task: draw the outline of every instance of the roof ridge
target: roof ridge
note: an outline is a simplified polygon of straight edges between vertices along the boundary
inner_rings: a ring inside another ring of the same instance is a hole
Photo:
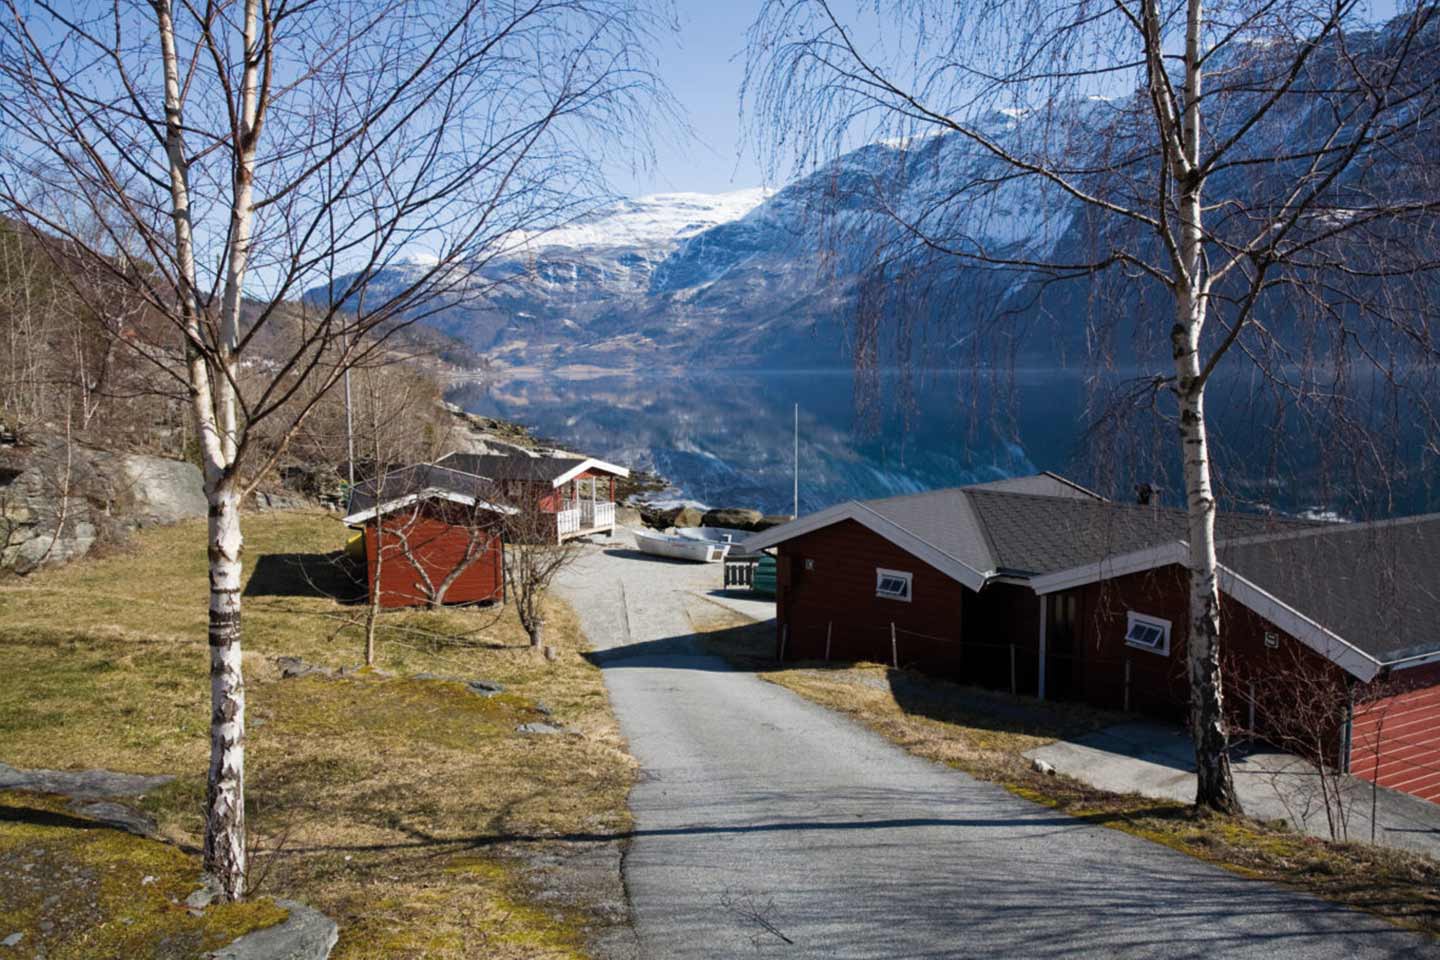
[[[1318,522],[1314,525],[1263,534],[1217,540],[1217,547],[1230,546],[1243,546],[1303,538],[1310,538],[1335,534],[1352,533],[1394,527],[1409,526],[1426,522],[1440,521],[1440,512],[1358,522]]]
[[[1001,556],[988,524],[982,511],[977,511],[970,502],[971,494],[978,491],[967,491],[962,489],[961,501],[966,511],[981,533],[988,556],[988,570],[998,571],[1000,567]],[[1052,499],[1074,499],[1066,497],[1055,497]]]

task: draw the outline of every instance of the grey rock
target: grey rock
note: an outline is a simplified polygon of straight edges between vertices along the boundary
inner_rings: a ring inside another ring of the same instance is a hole
[[[154,820],[142,812],[125,805],[111,801],[101,801],[87,802],[77,800],[70,803],[69,808],[76,813],[88,819],[144,837],[149,837],[155,834],[157,826]]]
[[[763,519],[762,513],[757,510],[731,507],[708,510],[703,516],[701,526],[721,527],[744,530],[754,530]]]
[[[543,648],[543,655],[548,662],[556,662],[559,658],[559,649],[552,645],[545,645]]]
[[[332,668],[327,668],[307,663],[302,658],[291,656],[281,656],[274,659],[282,679],[286,679],[314,675],[318,675],[331,678],[337,677],[337,672]]]
[[[701,526],[705,515],[697,508],[686,506],[661,512],[662,519],[666,527],[688,527]]]
[[[1047,776],[1053,776],[1056,772],[1055,768],[1049,763],[1039,758],[1032,759],[1032,768],[1037,772]]]
[[[0,946],[9,947],[16,947],[24,938],[24,932],[15,932],[10,934],[0,941]]]
[[[538,722],[520,724],[516,728],[517,732],[524,734],[539,735],[556,735],[564,732],[563,728],[548,723]]]
[[[123,485],[118,498],[132,517],[143,525],[172,523],[206,516],[208,512],[201,471],[193,463],[144,455],[129,455],[120,460],[120,481]]]
[[[644,522],[642,513],[639,509],[626,505],[617,505],[615,509],[615,520],[617,525],[635,528],[643,526]]]
[[[208,873],[202,876],[202,885],[186,897],[185,904],[191,911],[202,911],[206,908],[220,896],[222,891],[216,879]]]
[[[538,713],[544,716],[549,717],[554,715],[553,709],[543,701],[536,701],[534,705],[534,710]]]
[[[421,681],[456,683],[463,685],[470,692],[480,696],[487,697],[493,696],[504,691],[504,686],[499,682],[483,679],[468,679],[452,676],[424,672],[414,675],[411,679]]]
[[[208,960],[326,960],[338,940],[338,927],[335,922],[318,911],[297,902],[277,899],[276,903],[289,911],[289,917],[283,922],[272,927],[242,936],[228,945],[205,955]]]
[[[254,505],[257,510],[263,512],[268,511],[314,509],[321,501],[311,499],[301,494],[261,491],[257,491],[254,496]]]
[[[0,762],[0,789],[12,789],[63,795],[78,799],[100,799],[140,795],[173,781],[174,775],[147,775],[120,773],[97,769],[82,771],[57,771],[41,769],[23,770]]]

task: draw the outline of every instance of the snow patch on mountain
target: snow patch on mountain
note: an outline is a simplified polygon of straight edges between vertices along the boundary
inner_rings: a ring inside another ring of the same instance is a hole
[[[719,194],[690,193],[686,192],[658,194],[624,200],[564,226],[551,230],[534,232],[516,238],[516,247],[533,249],[566,248],[574,250],[595,250],[657,246],[682,240],[722,224],[739,219],[764,202],[774,192],[766,188],[752,188]]]

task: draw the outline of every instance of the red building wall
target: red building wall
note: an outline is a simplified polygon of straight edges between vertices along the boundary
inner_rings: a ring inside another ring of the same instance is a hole
[[[1176,565],[1089,584],[1068,593],[1077,596],[1079,615],[1073,662],[1075,697],[1095,705],[1119,709],[1125,705],[1126,661],[1129,665],[1129,702],[1131,711],[1183,723],[1188,712],[1187,642],[1189,613],[1187,569]],[[1344,676],[1340,669],[1229,596],[1221,594],[1222,667],[1227,689],[1227,708],[1233,730],[1266,729],[1267,715],[1276,719],[1292,713],[1278,679],[1299,674],[1325,676],[1338,684]],[[1166,656],[1125,643],[1130,611],[1171,621],[1171,644]],[[1064,671],[1064,665],[1054,665],[1051,673]]]
[[[901,665],[921,660],[943,662],[954,657],[961,630],[965,587],[854,521],[846,520],[780,544],[777,561],[777,619],[782,632],[788,627],[786,659],[823,659],[827,628],[831,629],[833,659],[891,662],[890,624],[895,623]],[[876,597],[876,570],[881,567],[913,574],[910,602]]]
[[[417,516],[404,512],[386,517],[383,539],[378,542],[379,530],[374,520],[364,528],[371,600],[379,592],[380,606],[390,608],[424,605],[428,600],[420,568],[436,586],[464,560],[469,543],[469,532],[465,527],[446,523],[443,518],[431,515]],[[498,533],[491,533],[480,554],[473,559],[447,591],[444,599],[447,604],[504,600],[503,545]]]
[[[1396,671],[1379,683],[1378,689],[1389,694],[1356,707],[1352,724],[1351,749],[1351,772],[1366,779],[1440,803],[1440,662],[1422,666]]]

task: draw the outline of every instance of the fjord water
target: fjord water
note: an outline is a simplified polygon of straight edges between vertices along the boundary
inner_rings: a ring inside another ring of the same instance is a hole
[[[471,412],[513,420],[571,449],[654,471],[675,484],[677,496],[715,506],[751,506],[771,514],[792,511],[794,404],[799,404],[799,499],[802,514],[848,499],[876,498],[1053,469],[1112,496],[1132,497],[1135,483],[1154,483],[1162,503],[1178,507],[1184,500],[1175,433],[1164,418],[1146,410],[1121,423],[1102,417],[1096,379],[1072,370],[1020,369],[918,372],[882,371],[860,388],[851,370],[713,370],[667,373],[545,371],[457,381],[448,397]],[[1209,394],[1212,437],[1222,497],[1231,507],[1330,512],[1352,517],[1419,512],[1438,507],[1426,480],[1419,429],[1395,445],[1395,483],[1378,492],[1314,431],[1296,427],[1240,384],[1215,382]]]

